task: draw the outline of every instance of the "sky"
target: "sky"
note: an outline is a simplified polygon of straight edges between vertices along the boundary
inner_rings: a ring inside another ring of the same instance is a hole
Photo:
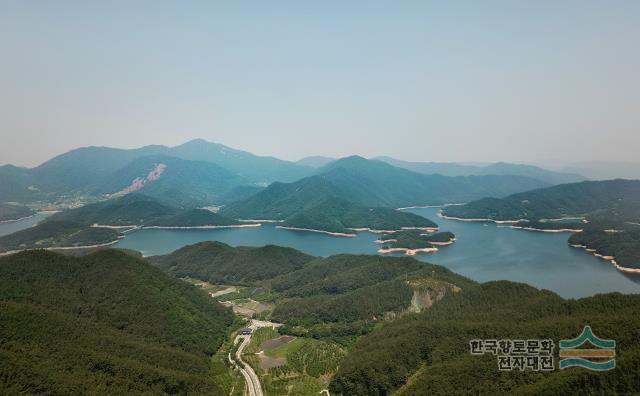
[[[260,154],[295,160],[308,155],[342,156],[356,154],[369,157],[383,155],[416,161],[499,161],[523,162],[603,160],[637,160],[640,147],[640,1],[539,0],[471,1],[205,1],[0,1],[0,162],[31,167],[72,148],[93,145],[129,148],[152,144],[176,145],[197,137]]]

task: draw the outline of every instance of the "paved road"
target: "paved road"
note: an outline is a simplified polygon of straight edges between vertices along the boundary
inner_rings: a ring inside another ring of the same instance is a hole
[[[247,363],[242,360],[241,355],[243,351],[249,343],[251,336],[249,335],[244,336],[240,335],[236,337],[236,341],[243,340],[236,352],[236,358],[240,365],[240,370],[242,374],[245,379],[249,392],[249,396],[263,396],[263,394],[259,379],[254,370]]]
[[[264,396],[259,379],[252,367],[242,360],[241,356],[243,351],[248,345],[252,335],[238,335],[235,342],[242,340],[242,342],[236,352],[236,358],[240,365],[240,369],[242,374],[245,379],[249,392],[249,396]],[[282,325],[280,324],[266,321],[252,320],[249,327],[253,330],[263,327],[270,327],[274,328]]]

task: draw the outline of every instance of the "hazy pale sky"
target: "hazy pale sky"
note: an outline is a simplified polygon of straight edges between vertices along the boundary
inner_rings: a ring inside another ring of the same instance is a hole
[[[289,1],[45,1],[0,0],[0,162],[31,166],[69,149],[90,145],[134,147],[150,144],[175,145],[197,137],[260,154],[295,159],[308,155],[386,155],[419,161],[518,161],[608,159],[637,160],[640,143],[640,1],[541,1]]]

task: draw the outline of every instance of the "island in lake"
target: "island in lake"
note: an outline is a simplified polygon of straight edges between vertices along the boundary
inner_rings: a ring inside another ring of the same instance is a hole
[[[438,251],[438,247],[452,244],[455,240],[455,235],[450,232],[426,233],[419,230],[403,230],[396,232],[383,234],[376,242],[383,245],[378,251],[378,253],[387,254],[385,253],[403,252],[407,255],[412,256],[422,252],[428,253]]]

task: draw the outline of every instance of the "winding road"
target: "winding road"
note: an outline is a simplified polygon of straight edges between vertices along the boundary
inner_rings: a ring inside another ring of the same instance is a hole
[[[245,348],[249,345],[252,335],[237,335],[235,341],[236,343],[242,341],[235,354],[236,360],[239,364],[239,368],[245,380],[249,392],[249,396],[264,396],[258,376],[250,365],[243,361],[241,356]],[[270,327],[275,328],[281,326],[281,324],[266,321],[252,320],[249,327],[254,331],[259,328],[264,327]],[[229,356],[229,360],[232,361],[231,356]]]
[[[243,351],[249,343],[251,336],[249,335],[239,335],[236,337],[236,341],[242,339],[242,342],[236,352],[236,358],[241,366],[239,367],[242,374],[245,379],[249,392],[249,396],[263,396],[263,394],[259,379],[257,375],[250,365],[243,361],[241,355]]]

